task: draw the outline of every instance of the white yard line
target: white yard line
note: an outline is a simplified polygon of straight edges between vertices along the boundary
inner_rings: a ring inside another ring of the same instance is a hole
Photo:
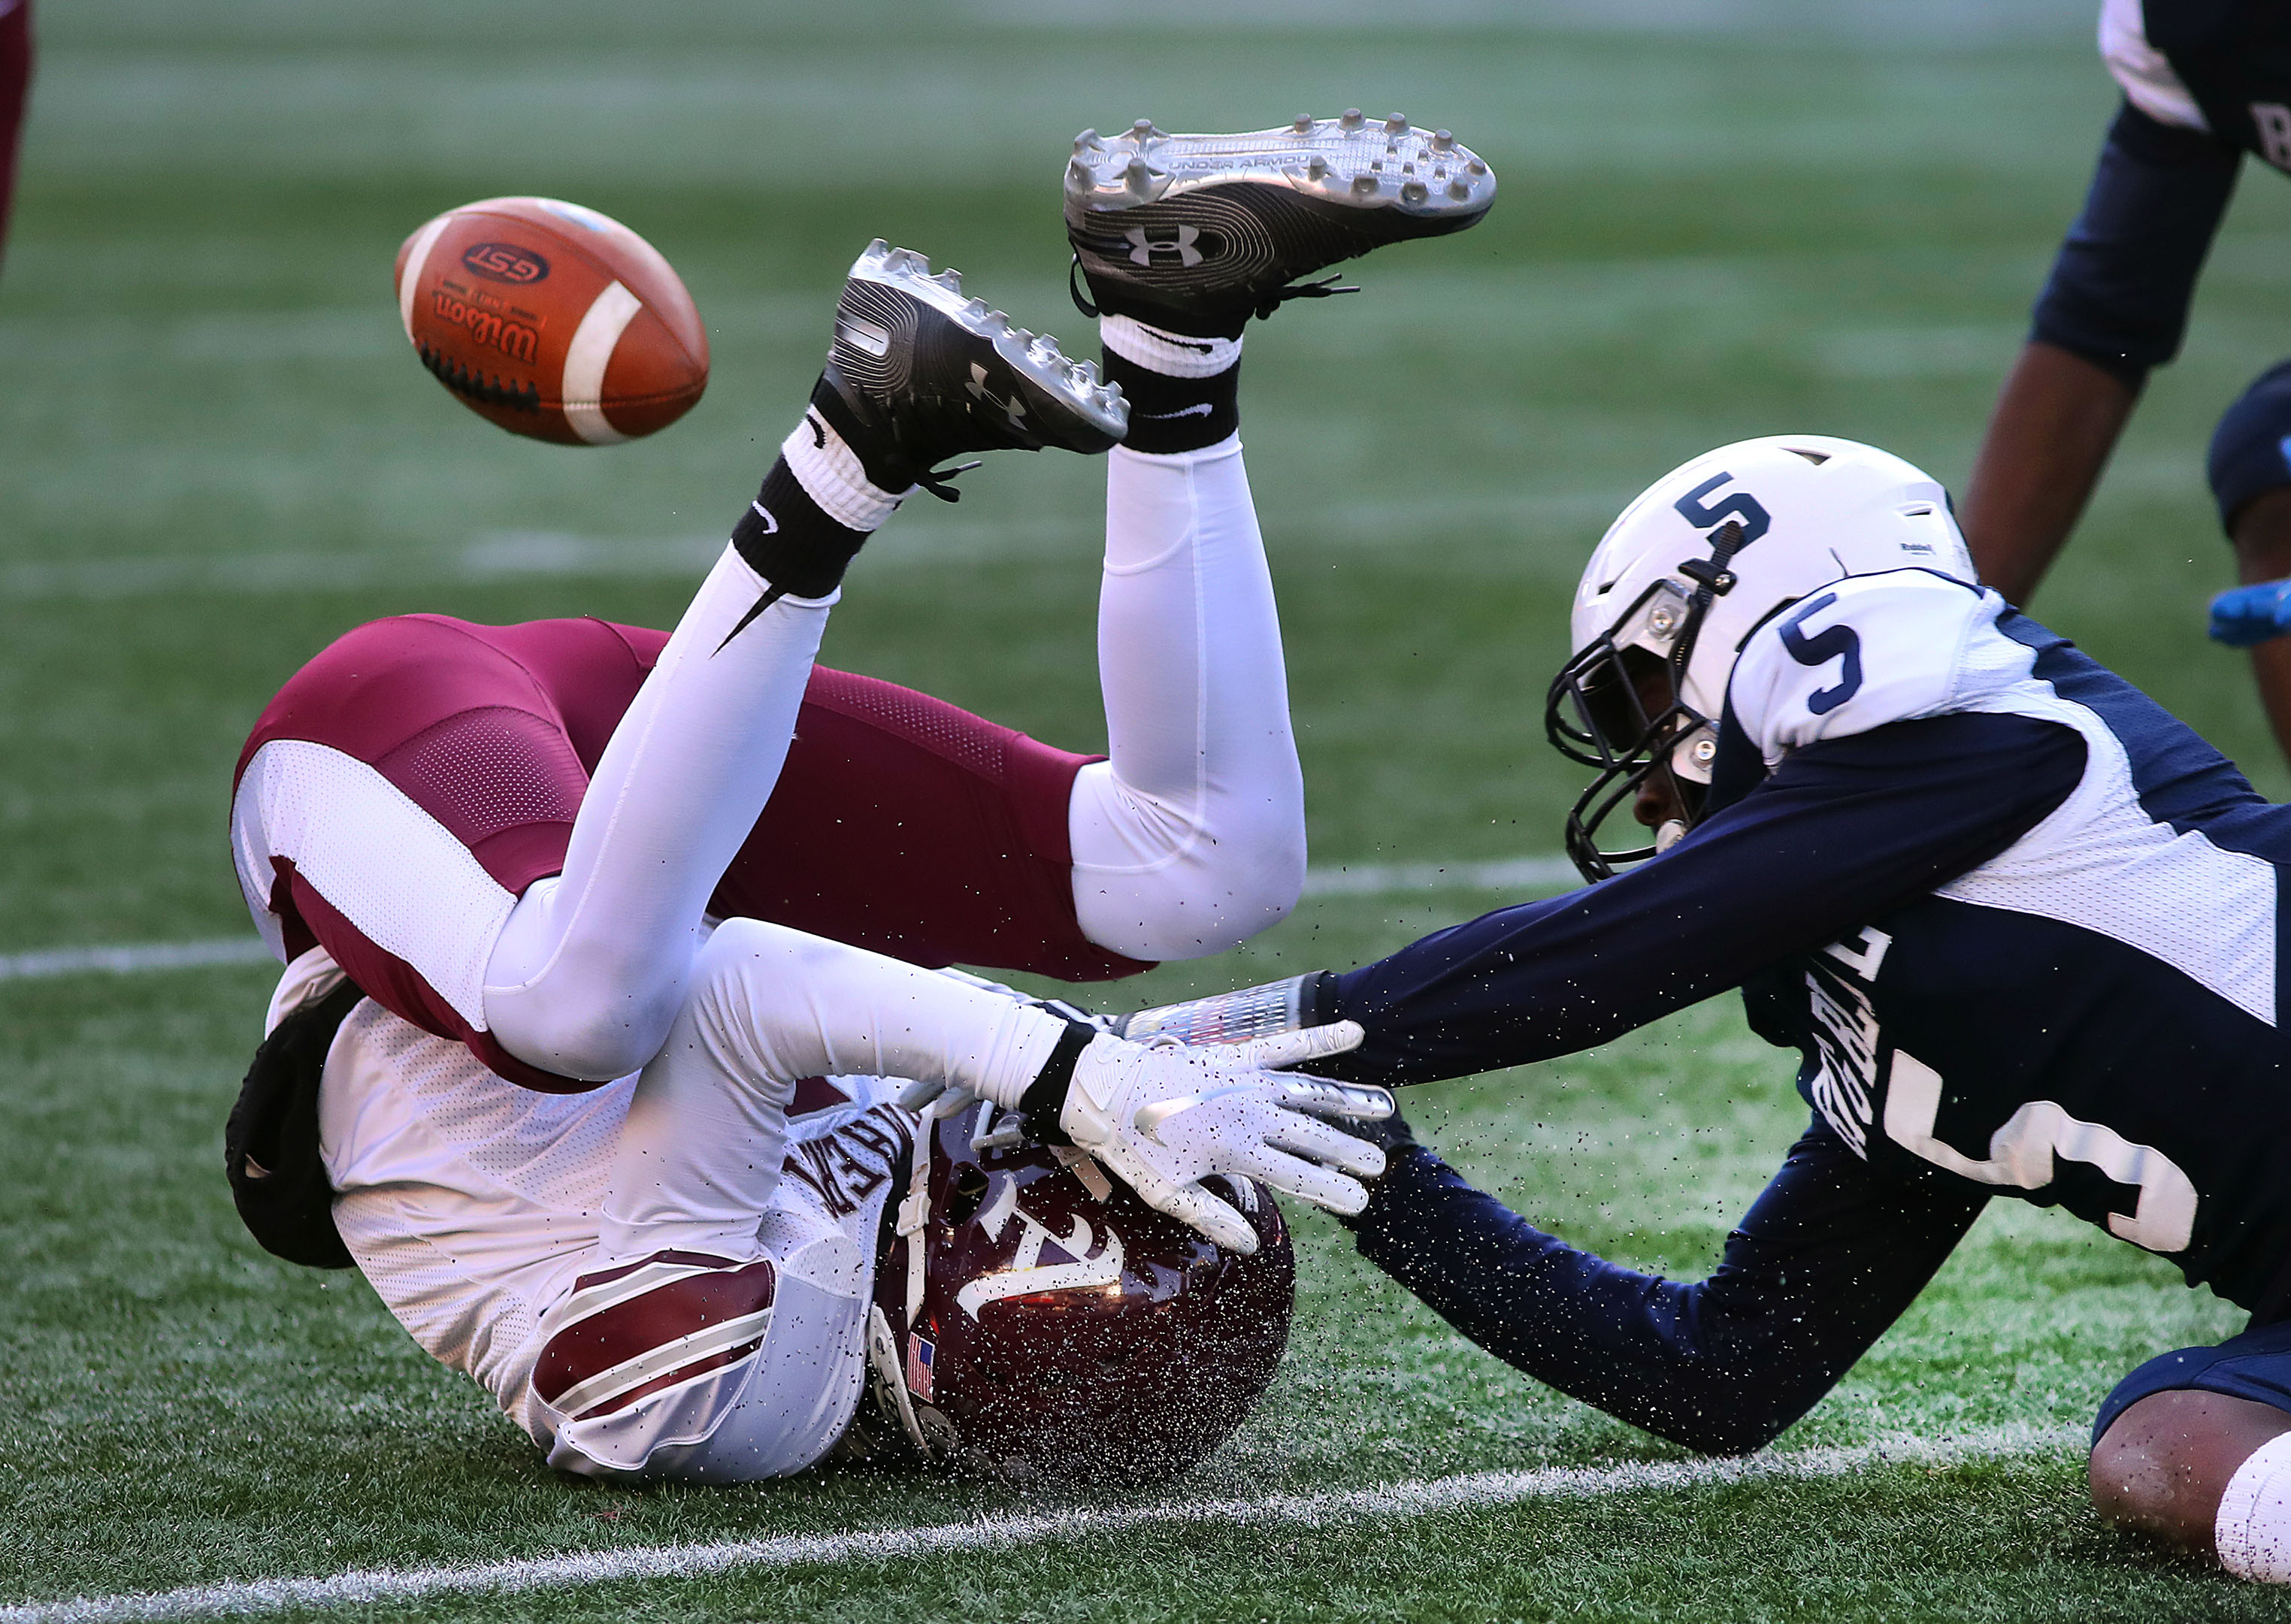
[[[1101,1541],[1108,1535],[1171,1524],[1313,1527],[1333,1522],[1484,1509],[1529,1501],[1747,1483],[1821,1480],[1900,1465],[1947,1467],[1982,1459],[2028,1457],[2082,1444],[2082,1430],[2022,1427],[1934,1440],[1902,1439],[1849,1448],[1820,1448],[1733,1459],[1635,1463],[1608,1467],[1481,1472],[1316,1494],[1273,1496],[1259,1499],[1200,1499],[834,1534],[612,1549],[575,1556],[460,1566],[349,1572],[324,1577],[273,1579],[0,1608],[0,1624],[92,1624],[100,1620],[201,1619],[302,1607],[367,1604],[435,1596],[529,1591],[629,1580],[681,1579],[721,1572],[969,1554],[1083,1537]]]
[[[1581,881],[1564,857],[1544,856],[1473,863],[1332,865],[1308,870],[1304,890],[1306,896],[1350,896],[1459,891],[1541,895],[1573,888]],[[0,955],[0,981],[50,978],[89,973],[132,974],[264,961],[270,956],[261,941],[250,936],[181,942],[53,948]]]
[[[1583,883],[1572,862],[1564,856],[1549,856],[1465,863],[1366,864],[1318,867],[1308,870],[1304,887],[1305,896],[1384,895],[1412,891],[1459,890],[1543,894],[1574,889]]]
[[[58,948],[0,955],[0,981],[47,978],[93,972],[132,974],[222,964],[249,963],[270,960],[270,953],[261,939],[250,936],[186,942]]]
[[[481,583],[578,576],[691,577],[703,574],[727,544],[721,535],[616,537],[549,530],[483,532],[459,545],[355,551],[133,556],[0,564],[0,601],[106,601],[192,592],[265,593],[357,590],[409,582]],[[1603,524],[1628,495],[1620,488],[1539,494],[1429,496],[1411,502],[1343,502],[1282,513],[1283,529],[1312,533],[1322,545],[1352,543],[1386,546],[1393,535],[1439,525]],[[923,515],[888,531],[868,549],[871,570],[959,560],[1095,556],[1099,518],[1079,510],[1025,519],[966,520]]]

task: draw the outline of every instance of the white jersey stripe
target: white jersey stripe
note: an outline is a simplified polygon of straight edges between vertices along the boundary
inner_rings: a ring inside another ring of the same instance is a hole
[[[683,1335],[600,1372],[545,1402],[560,1414],[579,1418],[607,1402],[679,1368],[761,1339],[771,1322],[772,1309],[768,1307]]]

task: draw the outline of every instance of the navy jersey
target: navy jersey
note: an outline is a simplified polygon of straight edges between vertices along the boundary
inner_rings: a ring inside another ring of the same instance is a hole
[[[2031,336],[2084,356],[2132,383],[2177,352],[2196,281],[2247,152],[2279,170],[2291,171],[2291,9],[2267,0],[2104,0],[2100,31],[2102,54],[2127,99],[2109,132],[2084,210],[2068,235],[2035,312]]]
[[[1363,1223],[1363,1245],[1479,1339],[1573,1391],[1639,1383],[1647,1405],[1677,1398],[1657,1368],[1682,1359],[1708,1377],[1725,1366],[1694,1342],[1726,1323],[1738,1352],[1762,1346],[1747,1325],[1821,1343],[1813,1398],[1907,1303],[1991,1193],[2063,1206],[2263,1314],[2281,1311],[2291,1251],[2291,1048],[2279,1025],[2278,864],[2291,859],[2291,810],[2265,803],[2223,758],[2129,686],[1988,592],[1920,570],[1842,581],[1809,614],[1756,632],[1736,664],[1707,817],[1664,856],[1574,896],[1503,911],[1437,934],[1338,981],[1333,1010],[1368,1027],[1362,1050],[1316,1067],[1361,1080],[1406,1082],[1541,1059],[1597,1041],[1728,987],[1742,987],[1756,1030],[1799,1054],[1798,1081],[1818,1121],[1712,1281],[1692,1289],[1645,1281],[1572,1251],[1420,1165],[1385,1181]],[[1469,1283],[1436,1253],[1492,1247],[1517,1263]],[[1583,1358],[1557,1357],[1543,1331],[1562,1323]],[[1720,1287],[1709,1304],[1663,1296]]]

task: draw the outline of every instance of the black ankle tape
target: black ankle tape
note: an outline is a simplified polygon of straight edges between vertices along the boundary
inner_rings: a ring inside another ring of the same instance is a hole
[[[1154,371],[1106,350],[1102,356],[1105,379],[1120,385],[1129,404],[1129,429],[1123,443],[1130,450],[1153,454],[1169,454],[1207,448],[1234,435],[1238,428],[1237,394],[1239,362],[1222,372],[1205,378],[1180,378]]]
[[[824,513],[804,489],[783,457],[775,461],[753,504],[736,526],[730,540],[751,567],[782,593],[816,599],[834,591],[868,533],[846,528]]]
[[[1092,1025],[1070,1021],[1037,1079],[1027,1088],[1019,1102],[1028,1136],[1039,1141],[1058,1146],[1073,1143],[1058,1122],[1080,1056],[1098,1033]]]

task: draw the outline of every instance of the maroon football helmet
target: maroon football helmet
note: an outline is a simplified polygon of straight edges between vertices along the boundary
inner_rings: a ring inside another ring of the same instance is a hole
[[[928,1113],[906,1199],[890,1203],[870,1319],[869,1386],[879,1416],[935,1461],[1020,1481],[1146,1482],[1187,1471],[1234,1432],[1269,1384],[1283,1353],[1293,1308],[1295,1263],[1286,1223],[1268,1191],[1242,1180],[1233,1197],[1261,1242],[1250,1258],[1224,1251],[1180,1222],[1152,1209],[1078,1152],[1016,1142],[1009,1122],[981,1103],[942,1117]]]

